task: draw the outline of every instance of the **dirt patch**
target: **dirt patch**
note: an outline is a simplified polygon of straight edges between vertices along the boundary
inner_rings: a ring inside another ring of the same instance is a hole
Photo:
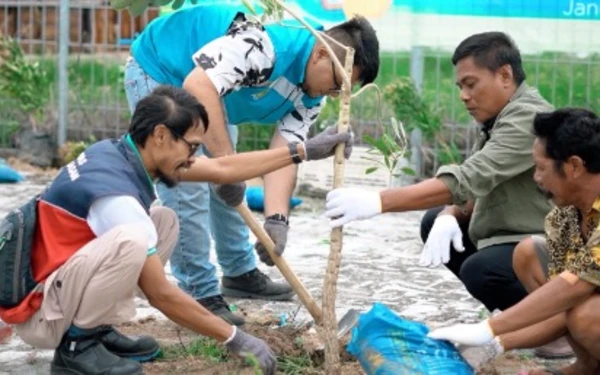
[[[573,362],[574,358],[563,359],[547,360],[533,356],[530,350],[524,350],[507,353],[484,366],[476,373],[479,375],[514,375],[520,372],[525,372],[536,369],[545,368],[561,368],[566,366]]]
[[[193,348],[201,337],[193,332],[178,326],[170,321],[150,317],[139,321],[126,323],[118,328],[125,334],[148,334],[154,336],[161,344],[166,356],[143,366],[146,374],[211,374],[220,375],[227,374],[256,375],[255,370],[239,359],[227,354],[221,345],[209,339],[202,339],[202,345],[212,346],[212,349],[202,349],[202,353]],[[291,326],[277,327],[277,318],[263,315],[258,317],[247,314],[247,322],[244,328],[245,331],[265,340],[279,357],[279,366],[277,374],[317,375],[324,374],[323,365],[323,350],[318,336],[314,328],[295,328]],[[519,372],[547,367],[560,368],[572,363],[574,359],[546,360],[533,356],[531,350],[508,353],[479,369],[477,375],[514,375]],[[358,361],[345,350],[349,335],[341,341],[340,350],[343,375],[360,375],[365,374]]]
[[[221,345],[212,340],[206,339],[191,331],[180,327],[169,321],[151,317],[135,322],[130,322],[119,326],[120,331],[127,334],[149,334],[156,338],[160,343],[163,350],[163,356],[155,361],[144,365],[145,374],[163,374],[167,373],[188,374],[256,374],[255,369],[237,358],[228,354]],[[247,322],[243,329],[247,332],[265,340],[278,356],[279,364],[277,374],[324,374],[323,365],[323,352],[317,332],[312,328],[306,327],[296,328],[290,324],[282,327],[277,325],[277,318],[263,315],[259,317],[252,316],[247,318]],[[358,361],[345,351],[349,336],[341,340],[340,350],[342,363],[342,370],[345,375],[355,375],[364,374]]]

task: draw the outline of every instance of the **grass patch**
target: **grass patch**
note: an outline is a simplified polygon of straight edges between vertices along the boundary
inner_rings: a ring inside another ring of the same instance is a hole
[[[547,52],[536,55],[524,55],[523,60],[528,83],[538,88],[543,96],[557,107],[572,106],[584,107],[600,113],[600,55],[596,54],[584,58],[562,53]],[[118,118],[110,117],[110,122],[119,121],[126,125],[128,117],[128,112],[123,79],[124,63],[109,57],[94,59],[90,56],[80,59],[73,55],[69,61],[69,82],[70,100],[69,107],[71,112],[80,112],[84,109],[90,112],[90,123],[100,126],[107,121],[104,115],[105,111],[118,109],[123,115]],[[444,121],[467,125],[472,121],[459,99],[458,90],[454,83],[454,68],[450,60],[451,53],[431,50],[424,50],[424,59],[423,96],[437,107]],[[410,52],[393,53],[386,52],[381,54],[380,72],[376,81],[382,89],[395,78],[410,75]],[[239,127],[239,138],[238,151],[245,151],[268,148],[274,126],[254,125],[244,125]],[[367,94],[353,104],[352,117],[359,122],[371,123],[376,120],[377,110],[373,94]],[[53,89],[52,98],[50,106],[55,107],[58,87],[57,64],[56,59],[42,58],[39,63],[46,70]],[[14,130],[14,123],[0,122],[0,147],[7,145],[9,136]],[[328,120],[337,119],[337,110],[323,110]],[[71,128],[83,129],[81,133],[84,138],[88,135],[82,124],[70,123]]]
[[[558,107],[569,106],[586,107],[600,113],[600,55],[595,54],[582,59],[570,54],[546,52],[538,55],[524,55],[523,62],[528,84],[538,88],[543,96]],[[121,107],[126,107],[126,100],[123,85],[123,74],[124,64],[109,60],[104,61],[89,59],[80,60],[71,58],[69,65],[70,90],[88,104],[120,101]],[[460,123],[469,123],[470,119],[458,97],[458,91],[454,82],[454,71],[450,53],[425,50],[424,58],[423,95],[432,100],[441,110],[443,119]],[[397,76],[410,76],[410,53],[406,52],[393,53],[387,52],[381,54],[380,72],[376,82],[382,89]],[[258,142],[274,130],[270,126],[268,130],[260,131],[265,126],[242,126],[240,135],[246,135],[258,146]],[[57,83],[57,61],[48,59],[40,61],[47,71],[51,82]],[[360,118],[364,120],[374,120],[374,118]],[[373,112],[364,110],[371,116]]]
[[[163,360],[170,360],[188,357],[197,357],[209,360],[214,363],[222,363],[227,361],[228,357],[228,351],[214,340],[206,337],[201,336],[191,341],[187,344],[180,343],[178,344],[173,344],[162,348],[158,359]]]
[[[315,367],[313,362],[308,353],[306,353],[299,357],[292,357],[286,356],[282,357],[278,357],[278,370],[288,375],[301,375],[305,373],[309,369],[314,369]]]
[[[189,359],[191,357],[202,359],[214,363],[226,363],[232,358],[226,348],[213,339],[205,337],[197,337],[185,345],[183,342],[162,347],[161,352],[156,360],[161,361],[172,361]],[[309,354],[305,353],[298,357],[286,356],[278,356],[278,373],[282,373],[286,375],[297,375],[306,374],[308,371],[316,369],[315,365]],[[256,374],[261,374],[260,367],[256,359],[251,357],[246,360],[246,364],[253,368]]]

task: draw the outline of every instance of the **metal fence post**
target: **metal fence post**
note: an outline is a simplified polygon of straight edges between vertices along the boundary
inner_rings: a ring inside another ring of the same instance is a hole
[[[60,0],[59,17],[58,55],[58,75],[59,79],[58,86],[58,121],[57,142],[59,147],[65,143],[68,123],[68,99],[69,101],[68,68],[69,40],[69,26],[70,17],[69,12],[70,4],[70,0]]]
[[[411,48],[410,63],[410,73],[411,77],[414,82],[417,91],[420,95],[422,94],[424,71],[424,58],[423,47],[419,46],[414,46]],[[421,177],[423,172],[422,165],[422,133],[420,129],[415,129],[410,133],[411,155],[411,165],[416,173],[416,177]]]

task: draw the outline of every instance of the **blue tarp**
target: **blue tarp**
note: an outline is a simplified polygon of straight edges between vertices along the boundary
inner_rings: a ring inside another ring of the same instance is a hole
[[[14,183],[19,182],[24,180],[23,176],[17,171],[12,168],[6,164],[5,164],[4,160],[0,159],[0,183]]]
[[[251,210],[262,212],[264,211],[264,191],[263,187],[259,186],[249,186],[246,190],[246,198],[248,206]],[[293,196],[290,200],[290,208],[293,208],[302,203],[302,199]]]
[[[446,341],[436,340],[426,336],[429,331],[428,327],[421,323],[401,318],[388,308],[380,303],[375,303],[370,311],[360,316],[357,326],[352,330],[352,338],[348,346],[348,352],[357,357],[367,375],[386,375],[399,374],[422,375],[474,375],[473,369],[462,357],[454,345]]]

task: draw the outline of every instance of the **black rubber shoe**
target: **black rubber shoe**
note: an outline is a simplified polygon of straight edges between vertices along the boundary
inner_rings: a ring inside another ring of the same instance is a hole
[[[222,277],[222,286],[221,290],[224,296],[238,298],[283,301],[291,300],[294,295],[292,288],[286,283],[278,283],[274,282],[257,268],[239,276],[235,277]]]
[[[121,333],[111,326],[103,326],[103,328],[99,335],[100,342],[112,353],[118,356],[140,362],[146,362],[154,359],[160,354],[160,347],[157,341],[152,336],[127,336]]]
[[[236,326],[241,326],[245,324],[245,319],[242,317],[233,313],[230,309],[228,303],[224,299],[222,295],[217,295],[197,300],[199,303],[214,314],[220,317],[229,323]]]
[[[51,375],[73,374],[90,375],[134,375],[143,374],[143,372],[141,364],[133,360],[122,358],[108,351],[99,340],[96,332],[82,335],[76,337],[69,337],[68,332],[63,338],[58,348],[55,350],[54,357],[51,363]]]

